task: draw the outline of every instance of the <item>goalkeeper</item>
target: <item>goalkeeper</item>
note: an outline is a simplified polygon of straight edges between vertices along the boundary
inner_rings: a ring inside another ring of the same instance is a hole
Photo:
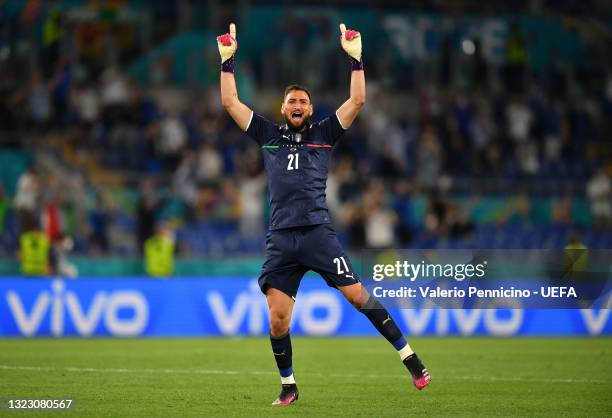
[[[296,84],[286,87],[280,110],[285,122],[279,126],[255,113],[238,99],[234,74],[236,53],[238,46],[235,24],[230,24],[229,32],[217,38],[221,61],[220,87],[223,106],[241,129],[259,144],[262,150],[270,197],[271,221],[266,240],[266,257],[259,280],[259,285],[267,300],[270,320],[270,338],[273,352],[280,374],[282,390],[272,405],[289,405],[298,399],[298,391],[292,365],[292,351],[289,328],[293,308],[301,278],[310,269],[321,275],[330,287],[337,288],[351,304],[363,313],[398,352],[401,359],[411,374],[414,385],[420,390],[430,383],[430,375],[410,346],[385,308],[374,297],[369,295],[359,281],[347,255],[339,243],[336,233],[330,222],[325,193],[329,162],[332,149],[346,129],[350,127],[365,102],[365,80],[360,33],[340,25],[340,44],[349,56],[351,64],[350,96],[337,110],[335,114],[319,122],[312,122],[313,106],[309,89]]]

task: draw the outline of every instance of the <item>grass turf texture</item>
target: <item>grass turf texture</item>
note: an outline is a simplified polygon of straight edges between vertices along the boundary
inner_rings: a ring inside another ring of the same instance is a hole
[[[74,399],[74,410],[62,412],[11,412],[10,416],[146,417],[165,416],[322,416],[380,417],[385,416],[612,416],[612,338],[579,339],[413,338],[410,343],[419,352],[432,374],[432,385],[421,392],[414,389],[396,353],[383,339],[329,338],[293,338],[294,367],[300,390],[300,401],[289,407],[270,407],[280,386],[268,340],[263,338],[239,339],[72,339],[0,340],[0,398]]]

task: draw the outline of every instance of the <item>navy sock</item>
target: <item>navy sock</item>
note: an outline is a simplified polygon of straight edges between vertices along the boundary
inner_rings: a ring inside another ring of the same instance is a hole
[[[370,296],[367,302],[360,310],[370,321],[383,337],[384,336],[398,351],[406,347],[407,343],[401,332],[385,307],[374,297]]]
[[[288,331],[286,334],[277,337],[270,335],[270,339],[275,359],[281,376],[281,380],[284,381],[283,378],[292,378],[293,371],[292,368],[292,349],[290,335]]]

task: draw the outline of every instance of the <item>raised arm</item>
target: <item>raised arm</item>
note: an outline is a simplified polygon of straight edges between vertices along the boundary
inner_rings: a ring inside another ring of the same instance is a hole
[[[345,24],[340,24],[341,38],[341,43],[342,47],[350,57],[351,63],[351,74],[350,95],[349,99],[338,108],[337,113],[340,122],[343,128],[348,129],[351,125],[365,102],[366,95],[365,78],[362,59],[362,52],[361,37],[359,32],[352,30],[346,30]]]
[[[221,56],[221,63],[220,86],[222,104],[239,127],[245,132],[248,127],[248,125],[252,117],[252,110],[238,99],[236,84],[234,74],[235,55],[237,50],[238,45],[236,35],[236,27],[234,23],[230,23],[229,32],[217,37],[218,48]]]

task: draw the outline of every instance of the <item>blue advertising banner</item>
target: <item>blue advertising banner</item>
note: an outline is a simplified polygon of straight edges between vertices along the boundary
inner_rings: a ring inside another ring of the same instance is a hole
[[[157,280],[146,278],[65,280],[27,279],[15,277],[0,279],[0,337],[77,336],[209,336],[264,335],[268,332],[266,302],[258,287],[255,279],[242,277],[210,278],[175,278],[168,280]],[[430,309],[393,309],[392,314],[407,335],[483,335],[506,336],[598,335],[612,335],[612,322],[609,318],[609,309],[447,309],[434,308]],[[364,316],[347,303],[339,292],[326,286],[322,279],[306,277],[302,283],[295,307],[291,328],[294,335],[332,336],[337,335],[375,335],[376,331]]]

